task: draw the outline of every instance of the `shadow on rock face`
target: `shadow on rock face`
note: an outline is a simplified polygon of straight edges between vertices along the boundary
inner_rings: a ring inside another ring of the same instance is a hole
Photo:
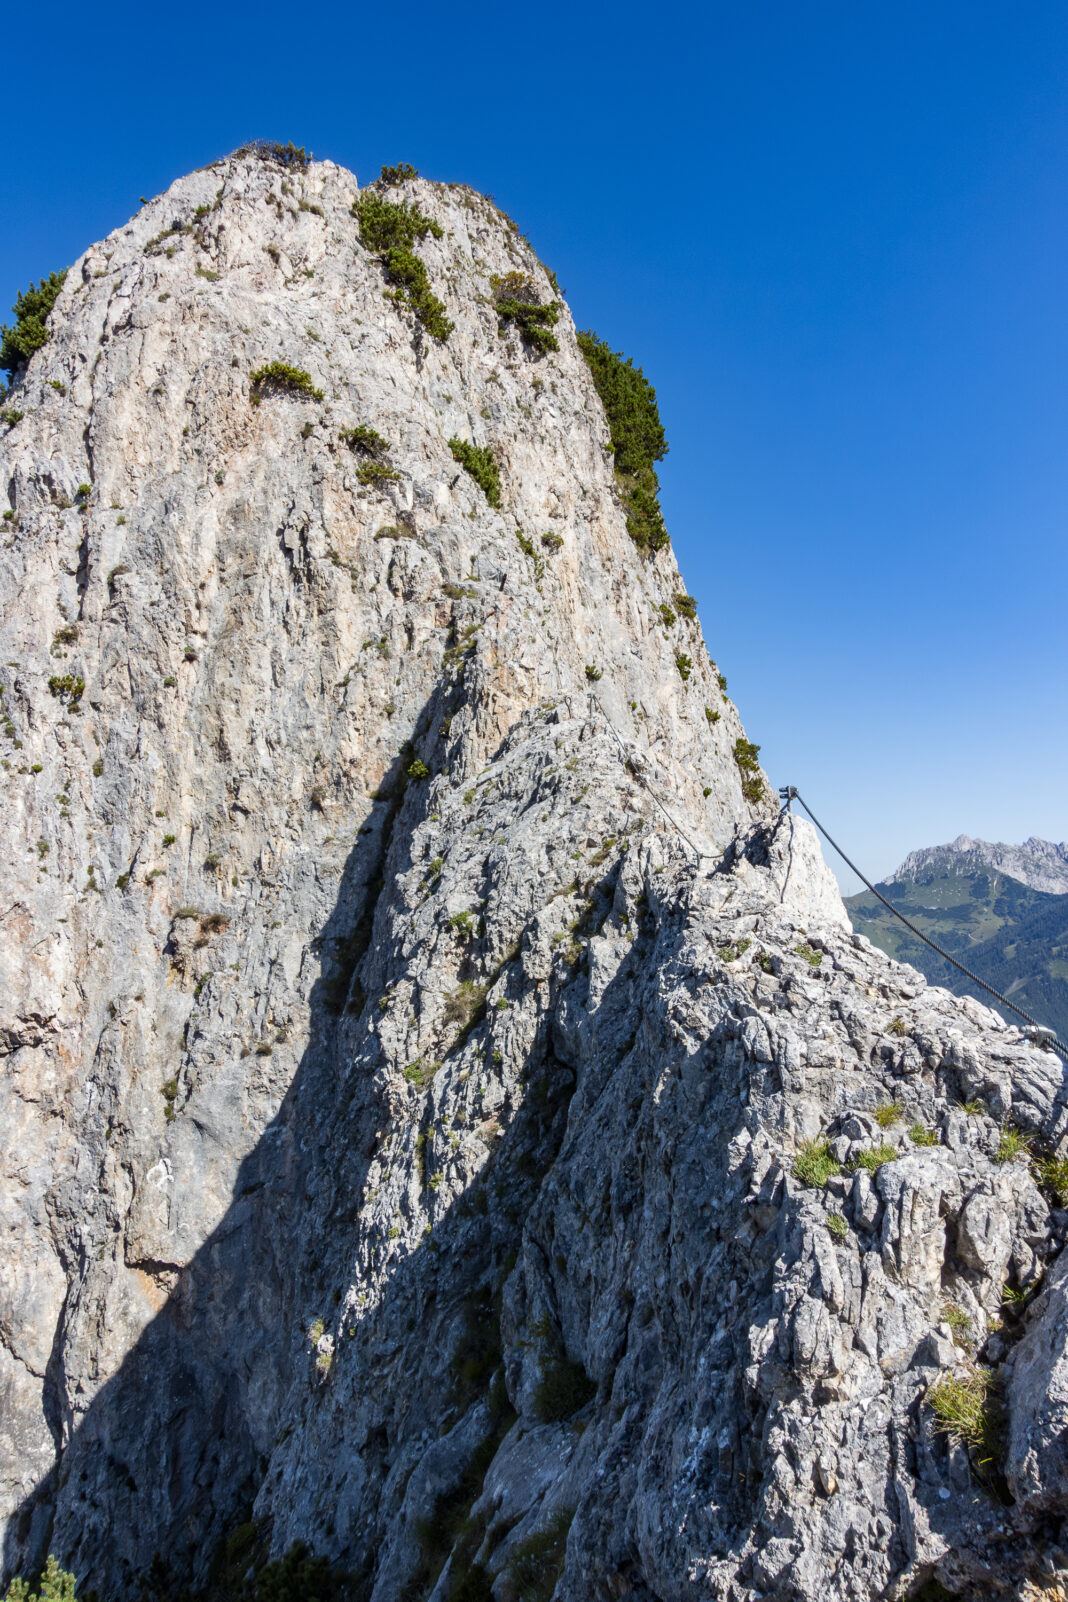
[[[203,1584],[224,1539],[250,1518],[270,1470],[306,1423],[332,1406],[334,1361],[368,1365],[368,1407],[349,1432],[347,1473],[376,1518],[355,1543],[338,1519],[317,1518],[309,1535],[355,1572],[356,1595],[369,1594],[370,1571],[403,1503],[415,1509],[394,1534],[393,1570],[407,1583],[431,1581],[425,1526],[438,1518],[440,1543],[456,1533],[445,1514],[461,1490],[471,1501],[471,1463],[513,1418],[504,1388],[499,1324],[501,1287],[515,1260],[524,1219],[562,1138],[576,1075],[554,1055],[547,1028],[526,1063],[530,1091],[505,1131],[496,1131],[487,1165],[434,1231],[399,1262],[368,1325],[346,1324],[342,1298],[359,1276],[352,1249],[368,1168],[398,1097],[375,1034],[376,998],[364,998],[362,959],[384,939],[374,911],[410,863],[409,842],[423,805],[399,758],[380,788],[381,815],[347,858],[335,907],[315,941],[324,965],[311,990],[308,1043],[277,1114],[237,1171],[225,1216],[184,1267],[144,1258],[127,1266],[170,1286],[164,1305],[78,1420],[73,1422],[64,1387],[64,1324],[57,1331],[48,1380],[49,1415],[57,1442],[56,1467],[34,1488],[9,1526],[3,1566],[8,1574],[33,1572],[51,1551],[87,1586],[107,1595],[145,1585],[159,1595]],[[468,1436],[444,1451],[422,1490],[412,1471],[433,1435],[447,1435],[466,1416]],[[382,1384],[381,1347],[406,1347],[403,1388]],[[451,1050],[459,1050],[483,1016],[484,1006],[459,1028]],[[419,1414],[415,1439],[404,1440],[403,1418]],[[426,1135],[426,1101],[413,1116]],[[67,1302],[74,1306],[83,1288],[75,1278]],[[195,1100],[174,1117],[197,1117]],[[259,1538],[270,1539],[270,1512]]]

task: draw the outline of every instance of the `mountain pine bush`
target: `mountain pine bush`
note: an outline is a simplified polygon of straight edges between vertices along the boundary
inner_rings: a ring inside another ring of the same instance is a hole
[[[65,270],[54,272],[18,295],[12,308],[16,319],[13,328],[5,325],[0,329],[0,368],[11,374],[26,364],[37,349],[44,345],[48,338],[47,318],[65,281]]]
[[[656,554],[669,543],[658,499],[659,485],[654,463],[666,457],[669,447],[657,407],[655,390],[634,363],[613,350],[591,330],[577,334],[578,342],[603,405],[609,427],[615,467],[627,513],[628,531],[640,550]]]

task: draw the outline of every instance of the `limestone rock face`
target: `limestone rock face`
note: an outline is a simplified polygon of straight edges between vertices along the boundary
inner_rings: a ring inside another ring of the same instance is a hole
[[[1026,1155],[1004,1160],[1001,1127],[1014,1122],[1054,1157],[1068,1133],[1063,1066],[977,1004],[933,989],[853,935],[815,839],[735,762],[742,728],[688,608],[670,551],[644,558],[628,535],[603,411],[563,306],[556,352],[539,352],[495,309],[493,278],[522,272],[547,303],[556,286],[503,213],[467,188],[413,181],[390,191],[441,226],[415,246],[454,329],[439,343],[416,322],[359,236],[353,175],[327,162],[296,171],[247,153],[185,178],[74,265],[12,405],[24,414],[0,442],[9,517],[3,522],[2,1183],[0,1488],[9,1574],[52,1551],[104,1596],[119,1594],[160,1554],[177,1585],[203,1583],[219,1541],[248,1519],[275,1554],[299,1538],[347,1570],[359,1598],[733,1599],[902,1597],[931,1577],[971,1597],[1064,1578],[1066,1399],[1062,1196],[1038,1186]],[[1007,1422],[993,1467],[941,1430],[932,1395],[977,1364],[999,1382]],[[454,458],[451,437],[491,449],[501,472],[499,509]],[[309,373],[309,388],[252,390],[252,373],[275,360]],[[371,458],[343,435],[363,424],[389,451]],[[823,1152],[826,1184],[803,1180],[812,1152]]]

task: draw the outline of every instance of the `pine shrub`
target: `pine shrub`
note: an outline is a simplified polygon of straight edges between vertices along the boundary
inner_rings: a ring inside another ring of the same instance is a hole
[[[66,268],[60,272],[54,272],[36,284],[32,283],[27,291],[19,293],[12,308],[16,320],[14,326],[0,326],[0,368],[11,374],[28,363],[31,356],[44,345],[49,336],[47,320],[66,278]]]
[[[353,201],[352,211],[359,224],[361,243],[380,258],[391,281],[396,287],[387,294],[396,304],[407,306],[432,336],[441,343],[447,340],[454,324],[446,317],[444,304],[432,293],[426,267],[414,250],[415,243],[429,233],[438,239],[444,236],[442,226],[413,206],[395,203],[370,190]]]
[[[453,457],[470,475],[483,491],[489,504],[498,510],[502,505],[501,488],[498,465],[489,447],[479,447],[453,436],[447,441]]]
[[[616,471],[627,512],[628,531],[641,551],[655,554],[669,543],[658,500],[659,484],[654,465],[666,455],[669,447],[657,408],[655,391],[632,361],[613,351],[594,331],[579,332],[578,343],[589,368],[608,421]]]

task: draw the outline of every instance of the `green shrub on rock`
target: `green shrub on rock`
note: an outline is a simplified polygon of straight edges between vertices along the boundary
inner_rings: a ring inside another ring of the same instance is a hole
[[[536,284],[526,275],[516,270],[503,275],[493,275],[490,281],[499,322],[499,331],[503,333],[508,323],[512,323],[518,328],[522,338],[532,349],[540,353],[559,349],[558,340],[551,330],[558,320],[560,311],[559,302],[544,304],[540,301]]]
[[[250,378],[250,399],[253,404],[259,404],[266,393],[287,393],[320,401],[324,398],[323,392],[315,387],[308,372],[276,359],[254,371]]]
[[[746,800],[753,804],[764,798],[765,788],[758,761],[760,746],[738,736],[733,747],[733,756],[740,775],[742,792]]]
[[[669,543],[658,500],[659,484],[654,465],[667,454],[669,447],[657,407],[655,391],[631,360],[614,351],[592,331],[578,333],[578,344],[590,370],[608,422],[617,476],[627,513],[628,531],[640,550],[655,554]]]
[[[39,1594],[31,1592],[29,1583],[20,1577],[13,1578],[6,1594],[5,1602],[75,1602],[76,1579],[74,1575],[62,1570],[54,1556],[49,1555],[41,1578]]]
[[[453,457],[471,476],[483,491],[489,504],[498,510],[502,505],[499,469],[496,460],[488,447],[478,447],[455,436],[449,439],[448,444]]]
[[[395,290],[386,293],[396,304],[408,306],[432,337],[441,342],[447,341],[453,325],[446,316],[443,303],[432,293],[426,266],[414,252],[414,245],[428,233],[437,238],[443,237],[443,227],[413,206],[395,203],[369,190],[353,202],[352,211],[359,224],[361,243],[380,259]]]
[[[47,320],[66,278],[66,269],[60,272],[54,272],[18,295],[12,308],[16,320],[14,326],[0,326],[0,368],[11,374],[28,363],[31,356],[46,343],[49,336]]]

